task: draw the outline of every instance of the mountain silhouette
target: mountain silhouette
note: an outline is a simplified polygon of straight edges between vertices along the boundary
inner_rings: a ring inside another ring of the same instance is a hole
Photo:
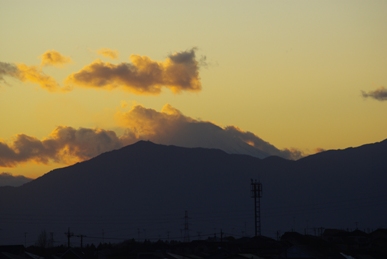
[[[4,173],[0,173],[0,186],[20,186],[32,180],[32,179],[20,175],[14,176],[13,175],[9,173],[3,172]]]
[[[229,154],[216,149],[190,148],[160,145],[147,141],[141,141],[117,150],[104,153],[92,159],[63,168],[57,169],[19,187],[0,187],[0,244],[33,244],[42,229],[54,234],[55,245],[66,244],[67,239],[64,233],[70,228],[74,235],[70,242],[79,244],[76,235],[86,235],[84,243],[117,242],[127,239],[169,239],[182,240],[184,236],[193,239],[212,237],[222,232],[229,235],[242,236],[254,234],[254,203],[250,193],[250,179],[259,180],[262,184],[261,212],[262,234],[273,237],[278,233],[292,230],[313,234],[319,227],[350,229],[360,228],[364,230],[387,226],[387,164],[384,157],[387,152],[387,140],[381,142],[343,150],[326,151],[295,161],[274,157],[261,159],[245,155]]]

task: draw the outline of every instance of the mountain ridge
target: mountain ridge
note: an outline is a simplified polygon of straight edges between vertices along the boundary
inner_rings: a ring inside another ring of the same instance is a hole
[[[348,228],[358,221],[360,226],[377,228],[387,222],[386,200],[387,166],[383,155],[387,153],[387,146],[385,141],[349,149],[317,154],[310,158],[293,161],[277,157],[261,159],[247,155],[229,154],[221,150],[202,148],[186,148],[156,144],[148,141],[141,141],[132,145],[102,154],[94,158],[66,167],[56,169],[20,187],[0,188],[0,223],[1,230],[0,244],[8,242],[6,236],[16,236],[11,240],[23,240],[24,231],[36,235],[43,229],[61,234],[69,227],[78,233],[88,234],[103,230],[108,235],[124,239],[136,237],[139,229],[146,229],[147,237],[156,237],[170,231],[180,238],[179,232],[184,226],[184,212],[189,211],[193,230],[203,232],[222,228],[224,232],[236,235],[253,235],[253,200],[250,196],[250,181],[255,178],[263,183],[263,194],[261,204],[264,235],[272,236],[277,231],[281,232],[292,229],[302,230],[304,226]],[[66,242],[62,234],[57,237],[58,242]]]

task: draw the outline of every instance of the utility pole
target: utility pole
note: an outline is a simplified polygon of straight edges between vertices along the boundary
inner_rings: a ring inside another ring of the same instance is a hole
[[[50,247],[54,247],[54,233],[52,232],[50,232],[50,237],[48,241],[48,246]]]
[[[27,232],[24,232],[24,237],[25,241],[24,239],[25,247],[27,247]]]
[[[190,241],[189,232],[189,226],[188,219],[189,219],[188,215],[188,211],[186,209],[185,213],[184,222],[184,242],[188,242]]]
[[[88,236],[84,235],[80,234],[82,235],[78,235],[76,236],[81,238],[80,245],[81,251],[83,248],[83,237],[87,237]]]
[[[254,198],[254,209],[255,215],[254,213],[255,219],[255,236],[261,236],[261,224],[260,205],[260,199],[262,196],[262,185],[259,181],[251,179],[251,197]]]
[[[68,248],[70,248],[70,238],[75,235],[71,232],[70,233],[70,229],[69,227],[67,232],[65,232],[66,237],[67,235],[68,241]]]

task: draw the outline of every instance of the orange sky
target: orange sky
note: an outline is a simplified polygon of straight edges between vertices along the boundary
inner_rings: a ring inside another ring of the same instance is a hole
[[[293,158],[327,149],[339,149],[380,141],[386,138],[387,69],[387,14],[387,1],[307,1],[278,2],[274,1],[210,1],[174,2],[94,1],[90,3],[73,1],[59,2],[36,1],[32,2],[6,1],[2,2],[0,10],[0,28],[2,35],[0,54],[0,117],[3,123],[0,132],[0,171],[35,178],[54,168],[68,165],[144,138],[165,144],[174,141],[190,146],[210,144],[204,138],[210,136],[215,147],[230,149],[234,137],[270,154]],[[171,141],[171,132],[186,134]],[[200,125],[197,130],[183,131],[188,126]]]

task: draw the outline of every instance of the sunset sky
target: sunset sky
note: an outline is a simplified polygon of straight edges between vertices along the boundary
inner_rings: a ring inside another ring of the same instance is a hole
[[[171,135],[181,131],[183,125],[202,122],[218,126],[225,132],[236,134],[251,146],[255,140],[264,140],[265,148],[274,150],[271,154],[296,151],[306,155],[329,149],[341,149],[385,140],[387,134],[387,1],[179,1],[29,1],[1,0],[0,5],[0,119],[0,172],[35,178],[55,168],[72,164],[141,139],[167,143]],[[194,138],[188,134],[180,137],[193,142]]]

